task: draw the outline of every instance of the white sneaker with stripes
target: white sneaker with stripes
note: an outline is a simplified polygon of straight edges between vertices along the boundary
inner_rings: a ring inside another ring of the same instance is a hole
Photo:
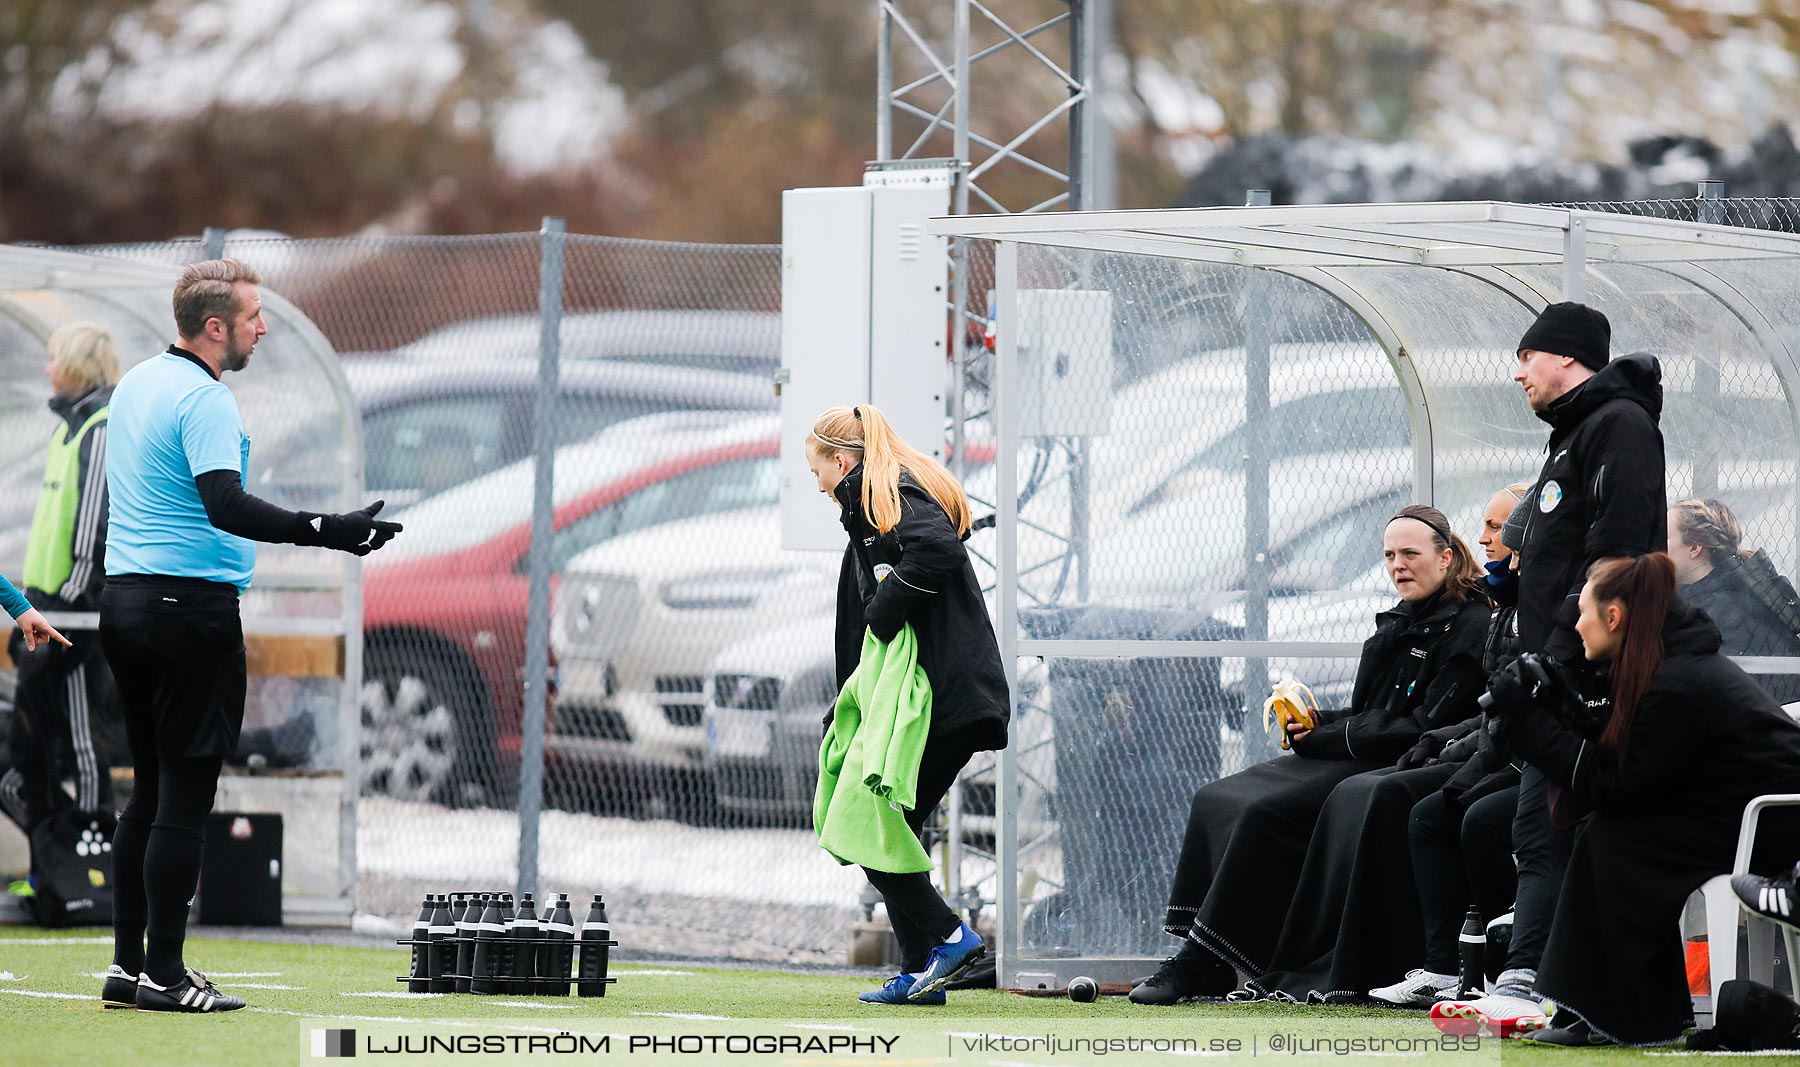
[[[1731,886],[1746,910],[1800,931],[1800,864],[1794,870],[1779,878],[1766,878],[1752,874],[1739,874],[1732,877]]]
[[[155,1011],[200,1013],[232,1011],[246,1007],[246,1000],[221,993],[204,975],[189,967],[182,979],[167,986],[157,984],[145,972],[138,976],[136,1007],[141,1011]]]

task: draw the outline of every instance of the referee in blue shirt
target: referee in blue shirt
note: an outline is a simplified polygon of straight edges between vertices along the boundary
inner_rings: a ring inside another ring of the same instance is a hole
[[[238,598],[251,582],[257,541],[319,546],[367,555],[400,531],[399,524],[374,520],[382,502],[340,516],[287,511],[244,492],[250,445],[234,396],[220,381],[223,372],[244,370],[264,333],[258,272],[233,259],[191,264],[174,289],[173,310],[180,342],[128,371],[113,392],[106,474],[111,509],[105,584],[100,603],[100,639],[124,700],[127,741],[135,766],[135,786],[115,833],[115,953],[101,992],[105,1006],[181,1012],[223,1012],[246,1006],[243,999],[223,994],[183,960],[186,919],[201,867],[205,817],[210,812],[223,759],[236,748],[244,712],[246,665]]]

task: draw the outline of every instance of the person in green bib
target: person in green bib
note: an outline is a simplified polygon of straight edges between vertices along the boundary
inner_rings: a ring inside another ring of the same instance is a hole
[[[108,506],[105,466],[108,403],[120,373],[116,342],[106,328],[87,321],[60,326],[48,339],[45,373],[53,390],[48,407],[58,417],[48,436],[46,464],[26,551],[22,586],[31,606],[44,612],[96,612],[104,575]],[[0,806],[28,835],[41,820],[64,807],[96,812],[113,806],[108,738],[119,734],[116,692],[95,630],[65,627],[70,643],[36,642],[29,648],[22,633],[14,631],[7,650],[17,670],[15,710],[9,744],[12,766],[0,780]]]

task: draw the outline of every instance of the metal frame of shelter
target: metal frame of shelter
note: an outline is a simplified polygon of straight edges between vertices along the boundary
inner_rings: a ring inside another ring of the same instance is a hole
[[[1649,265],[1679,278],[1717,301],[1760,344],[1787,395],[1790,413],[1800,396],[1799,332],[1784,332],[1772,315],[1708,263],[1765,259],[1800,262],[1800,236],[1711,224],[1572,209],[1492,202],[1177,209],[944,217],[931,221],[933,235],[996,242],[996,288],[1000,323],[1018,323],[1019,246],[1026,244],[1197,261],[1278,272],[1311,284],[1339,301],[1364,323],[1386,353],[1406,402],[1412,430],[1415,493],[1427,504],[1434,500],[1433,419],[1426,390],[1410,355],[1405,317],[1343,272],[1345,268],[1396,266],[1439,269],[1473,278],[1504,293],[1532,315],[1556,299],[1584,300],[1588,268],[1613,264]],[[1018,657],[1355,657],[1356,642],[1274,642],[1252,621],[1241,640],[1192,641],[1022,639],[1019,627],[1017,542],[1020,416],[1012,394],[1020,380],[1018,334],[1002,329],[999,338],[993,402],[998,441],[998,637],[1003,661],[1014,684]],[[999,977],[1002,987],[1017,987],[1027,967],[1033,983],[1056,988],[1078,974],[1116,981],[1147,972],[1148,960],[1135,958],[1027,959],[1021,956],[1018,821],[1019,770],[1013,752],[1002,752],[999,795],[1000,910]],[[1266,507],[1267,456],[1258,456],[1253,436],[1246,468],[1248,595],[1266,587],[1266,570],[1258,572],[1258,536],[1266,537],[1267,515],[1255,516],[1259,464]],[[1254,398],[1259,382],[1266,412],[1268,357],[1266,341],[1246,343],[1247,392]],[[1561,292],[1546,291],[1541,268],[1561,266]],[[1800,660],[1757,660],[1762,669],[1800,670]],[[1248,337],[1260,331],[1256,321],[1245,322]]]
[[[252,672],[259,647],[283,662],[318,660],[313,650],[319,641],[341,641],[342,684],[338,690],[337,757],[331,768],[341,773],[344,785],[338,813],[337,897],[286,897],[285,922],[302,925],[348,925],[356,889],[356,803],[360,778],[358,736],[361,720],[359,696],[362,667],[362,593],[359,561],[347,554],[337,561],[342,575],[332,581],[342,598],[336,616],[289,617],[251,612],[243,618],[245,635],[252,644]],[[44,339],[63,322],[94,317],[115,330],[131,319],[151,337],[168,339],[173,328],[167,302],[180,270],[57,250],[0,245],[0,313]],[[272,290],[262,289],[263,307],[316,359],[318,371],[344,415],[338,448],[351,460],[343,466],[338,495],[344,507],[360,501],[363,488],[363,449],[361,417],[330,343],[299,308]],[[54,612],[46,615],[54,625],[85,630],[98,629],[98,613]],[[104,309],[75,310],[58,293],[78,293]],[[310,584],[264,587],[283,592],[308,592]],[[333,442],[319,441],[318,448],[331,450]],[[244,388],[255,389],[253,374]]]

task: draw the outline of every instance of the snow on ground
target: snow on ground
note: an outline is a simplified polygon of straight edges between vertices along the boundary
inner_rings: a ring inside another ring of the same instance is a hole
[[[840,907],[856,901],[866,881],[858,868],[840,866],[820,849],[811,830],[697,828],[668,821],[645,821],[546,811],[540,824],[539,884],[556,893],[573,890],[681,895],[763,904]],[[491,810],[450,810],[432,805],[364,798],[358,816],[358,865],[364,873],[410,880],[438,880],[447,888],[514,885],[517,873],[518,818],[514,812]]]

